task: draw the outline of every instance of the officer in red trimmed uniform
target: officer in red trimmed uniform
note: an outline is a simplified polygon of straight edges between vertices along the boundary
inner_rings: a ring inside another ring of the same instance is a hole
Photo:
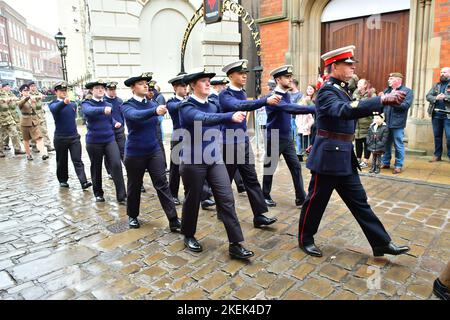
[[[307,197],[301,211],[299,226],[299,247],[310,256],[322,257],[322,253],[314,244],[314,236],[317,232],[322,216],[326,208],[332,193],[334,189],[346,204],[363,230],[373,250],[374,256],[382,256],[386,254],[398,255],[408,252],[410,247],[404,246],[400,247],[393,244],[383,225],[373,212],[368,203],[366,194],[361,182],[357,171],[359,167],[352,143],[354,139],[355,125],[355,120],[371,115],[374,111],[381,112],[384,105],[399,106],[405,98],[405,93],[399,91],[380,97],[375,97],[358,102],[353,102],[348,89],[347,81],[351,79],[355,69],[353,57],[355,46],[349,46],[326,53],[322,57],[331,77],[320,90],[316,99],[317,135],[306,165],[311,170],[312,176]]]

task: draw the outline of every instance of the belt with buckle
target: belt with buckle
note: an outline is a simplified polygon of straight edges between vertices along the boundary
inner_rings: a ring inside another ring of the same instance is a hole
[[[342,141],[347,142],[352,142],[354,139],[354,134],[350,134],[338,133],[328,131],[320,129],[318,129],[317,135],[325,138]]]

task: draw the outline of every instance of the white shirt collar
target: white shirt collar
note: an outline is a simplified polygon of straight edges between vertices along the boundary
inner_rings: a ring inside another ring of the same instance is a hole
[[[106,97],[110,99],[114,99],[117,97],[110,97],[109,95],[105,94]]]
[[[57,97],[57,101],[61,102],[65,100],[58,98]]]
[[[177,95],[175,95],[176,99],[183,101],[184,99],[184,98]]]
[[[98,99],[94,97],[92,97],[92,101],[93,100],[97,102],[103,102],[103,98],[99,99]]]
[[[214,95],[213,94],[218,96],[219,94],[216,90],[212,89],[211,90],[210,95]]]
[[[141,102],[145,102],[148,100],[145,98],[143,98],[136,95],[133,95],[133,99],[135,99],[137,101],[143,103]]]
[[[229,84],[229,88],[234,91],[241,91],[244,89],[240,88],[239,88],[231,84]]]
[[[198,102],[202,104],[206,104],[207,102],[207,100],[202,99],[198,97],[194,94],[192,94],[191,97]]]
[[[287,93],[288,92],[282,89],[278,86],[277,86],[274,91],[284,94],[285,94]]]

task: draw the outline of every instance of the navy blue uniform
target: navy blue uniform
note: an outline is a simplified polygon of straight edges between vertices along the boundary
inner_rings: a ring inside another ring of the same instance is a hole
[[[55,100],[48,106],[51,112],[55,121],[54,146],[55,146],[57,166],[57,178],[60,183],[67,183],[69,177],[68,174],[68,152],[70,151],[71,159],[76,173],[79,180],[82,185],[86,183],[87,179],[85,173],[84,165],[82,161],[82,149],[80,140],[80,136],[77,131],[76,119],[77,111],[77,105],[72,102],[66,105],[63,100]]]
[[[119,149],[115,140],[113,121],[112,115],[105,115],[105,107],[113,107],[105,101],[87,100],[82,103],[82,111],[87,122],[86,148],[88,152],[91,162],[91,176],[93,184],[94,195],[97,197],[103,197],[104,193],[102,186],[102,171],[103,157],[109,162],[113,179],[116,189],[116,196],[118,201],[122,201],[126,199],[126,194]]]
[[[335,189],[359,223],[372,247],[386,246],[391,240],[384,227],[369,206],[366,194],[357,171],[359,165],[353,149],[352,140],[355,130],[356,119],[372,115],[374,111],[382,112],[381,97],[375,97],[353,103],[346,83],[336,79],[331,78],[320,90],[316,100],[316,120],[318,132],[306,165],[311,170],[312,176],[307,197],[302,209],[299,224],[299,245],[306,246],[314,243],[314,236],[317,232],[322,217],[333,191]]]
[[[235,176],[236,172],[240,173],[245,187],[254,216],[259,216],[269,211],[265,202],[261,187],[256,174],[254,157],[248,137],[246,121],[242,123],[233,123],[222,125],[223,145],[223,156],[229,176],[231,182]],[[244,90],[238,91],[228,88],[220,93],[219,98],[220,107],[222,112],[253,111],[258,109],[267,104],[267,98],[251,101],[247,101],[247,96]],[[235,136],[238,129],[241,133]]]
[[[210,102],[202,103],[191,97],[182,103],[179,113],[182,128],[187,131],[183,141],[180,172],[185,188],[185,200],[183,204],[182,227],[182,233],[187,237],[195,237],[199,208],[205,179],[212,189],[216,203],[217,210],[224,224],[230,243],[238,243],[244,240],[241,228],[236,213],[234,199],[227,170],[223,162],[218,139],[220,135],[220,125],[232,122],[233,112],[227,113],[219,113],[216,105]],[[210,133],[214,137],[207,138]]]
[[[167,179],[165,173],[164,158],[157,135],[157,126],[159,126],[156,103],[147,100],[137,101],[134,97],[123,104],[122,109],[129,133],[125,149],[125,165],[127,172],[128,179],[127,192],[127,215],[132,218],[137,218],[139,214],[141,195],[141,189],[143,182],[143,178],[146,170],[148,171],[162,207],[169,221],[177,219],[177,215],[174,203],[169,190]]]
[[[125,128],[125,120],[123,116],[122,111],[123,100],[118,97],[112,98],[105,96],[104,100],[112,105],[112,115],[114,128],[115,138],[117,144],[119,148],[120,154],[122,160],[124,159],[125,145],[126,141]],[[104,163],[108,173],[110,173],[109,164],[106,162]],[[121,123],[121,128],[115,128],[116,123]]]
[[[173,126],[173,133],[171,139],[171,155],[169,172],[169,186],[172,196],[177,199],[178,198],[180,179],[179,169],[180,159],[180,152],[178,146],[182,141],[181,126],[179,116],[179,109],[183,100],[173,97],[167,101],[167,108],[172,120]]]
[[[272,186],[273,175],[278,165],[280,155],[283,155],[291,174],[295,189],[296,197],[296,202],[303,202],[306,195],[304,190],[303,181],[301,170],[301,165],[298,159],[292,137],[291,124],[292,114],[306,114],[315,112],[315,106],[303,106],[291,103],[291,98],[289,92],[281,93],[277,87],[273,93],[282,96],[282,100],[279,105],[273,106],[266,106],[267,120],[267,128],[266,159],[264,165],[263,192],[265,199],[271,199],[270,194]],[[278,142],[278,154],[272,155],[272,146]],[[271,135],[275,134],[275,130],[278,130],[279,139],[275,142]]]

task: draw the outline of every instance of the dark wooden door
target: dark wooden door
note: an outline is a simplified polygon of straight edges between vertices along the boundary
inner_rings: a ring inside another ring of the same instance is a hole
[[[381,14],[378,24],[373,17],[364,17],[338,21],[328,22],[322,24],[322,53],[352,44],[356,46],[355,57],[359,62],[356,66],[356,74],[361,78],[365,78],[371,81],[373,87],[376,88],[377,92],[383,90],[387,85],[387,81],[389,73],[394,72],[400,72],[404,75],[406,74],[407,50],[408,42],[409,10],[391,13]]]

